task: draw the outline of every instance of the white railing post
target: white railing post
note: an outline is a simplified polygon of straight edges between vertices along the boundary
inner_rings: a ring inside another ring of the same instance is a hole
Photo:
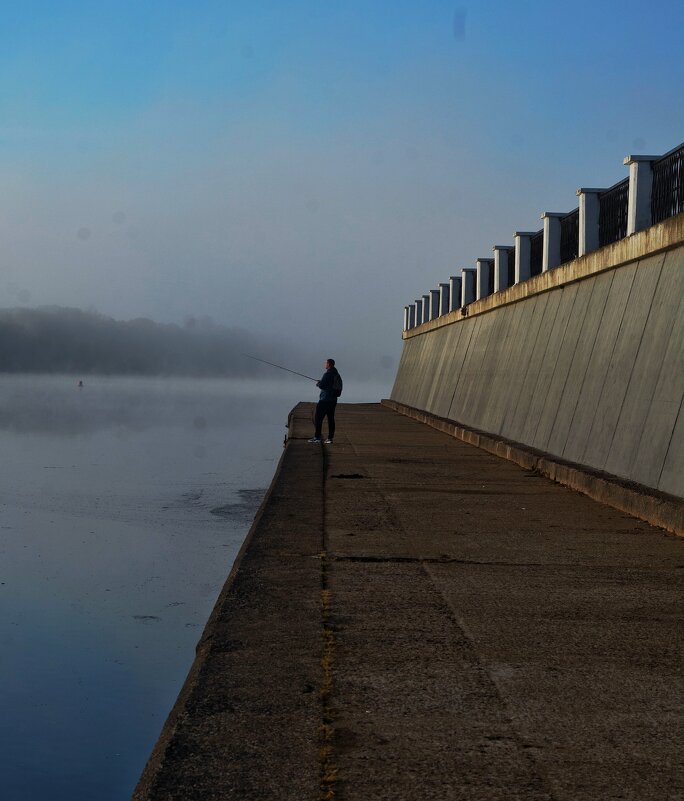
[[[579,199],[579,228],[578,253],[580,257],[599,248],[599,227],[600,195],[605,189],[589,188],[579,188],[576,193]]]
[[[521,231],[514,234],[515,248],[515,284],[519,283],[530,278],[531,274],[531,238],[537,232],[523,232]]]
[[[439,316],[440,312],[440,289],[434,289],[430,291],[430,320],[434,320]]]
[[[493,246],[494,258],[494,284],[493,291],[498,292],[508,288],[509,246]]]
[[[423,300],[418,298],[415,302],[416,312],[416,326],[422,325],[423,321]]]
[[[659,156],[630,155],[624,159],[624,164],[629,166],[629,183],[627,229],[628,236],[650,226],[652,222],[651,211],[651,197],[653,177],[652,164]]]
[[[493,259],[480,258],[476,260],[477,279],[476,280],[476,298],[479,299],[486,297],[493,291],[493,287],[490,284],[490,268],[493,263]]]
[[[451,311],[461,308],[461,278],[456,276],[451,276],[449,281],[450,287],[450,311]]]
[[[461,287],[462,291],[461,296],[461,306],[464,307],[475,301],[476,297],[476,274],[477,272],[475,268],[463,268],[461,272]]]
[[[450,310],[450,283],[439,283],[440,291],[440,315],[446,315]]]
[[[561,227],[560,220],[566,213],[546,212],[541,215],[543,222],[543,246],[542,273],[559,266],[561,262],[560,250],[561,240]]]

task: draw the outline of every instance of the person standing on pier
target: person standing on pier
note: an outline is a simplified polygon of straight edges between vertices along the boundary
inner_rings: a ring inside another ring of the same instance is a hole
[[[333,444],[335,429],[335,411],[338,397],[342,394],[342,379],[336,368],[334,359],[327,359],[325,363],[325,372],[316,385],[321,389],[320,397],[316,407],[314,422],[315,426],[314,436],[307,441],[311,443],[321,443],[323,419],[327,417],[328,423],[328,437],[324,444]]]

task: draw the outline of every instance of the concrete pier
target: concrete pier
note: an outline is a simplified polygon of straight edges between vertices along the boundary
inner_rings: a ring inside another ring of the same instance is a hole
[[[681,579],[684,541],[380,405],[339,405],[337,438],[333,447],[309,445],[313,404],[300,404],[290,417],[290,437],[274,481],[198,645],[197,658],[134,795],[135,801],[234,799],[275,800],[461,799],[471,801],[590,801],[618,798],[661,801],[684,793],[678,725],[682,719]]]

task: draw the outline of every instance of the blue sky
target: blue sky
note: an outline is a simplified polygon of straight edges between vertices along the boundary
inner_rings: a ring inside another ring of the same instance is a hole
[[[680,3],[543,3],[347,2],[338,6],[309,2],[139,2],[3,2],[0,42],[0,306],[58,304],[93,308],[119,318],[146,316],[169,322],[207,314],[220,323],[264,330],[298,347],[317,341],[323,350],[390,375],[399,352],[402,305],[510,239],[515,229],[539,229],[541,211],[572,209],[578,185],[607,186],[627,175],[621,159],[630,152],[662,153],[684,140],[684,6]]]

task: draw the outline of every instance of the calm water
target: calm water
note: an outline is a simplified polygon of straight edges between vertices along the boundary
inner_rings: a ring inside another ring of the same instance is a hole
[[[302,381],[204,381],[89,377],[80,390],[74,377],[0,377],[0,446],[2,454],[0,501],[0,797],[6,801],[122,801],[128,799],[194,657],[194,647],[281,455],[287,413],[298,400],[315,400],[315,387]],[[376,401],[387,387],[345,387],[345,401]]]

